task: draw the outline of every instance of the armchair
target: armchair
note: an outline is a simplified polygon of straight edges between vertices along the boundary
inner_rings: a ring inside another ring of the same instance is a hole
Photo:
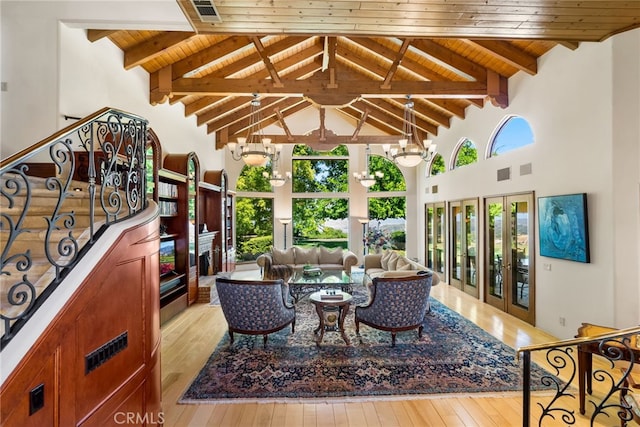
[[[406,277],[378,277],[373,279],[371,290],[371,298],[369,304],[362,306],[357,306],[355,310],[355,322],[356,332],[359,336],[359,326],[360,322],[374,328],[391,332],[392,340],[392,347],[395,346],[396,334],[399,331],[418,329],[418,336],[422,337],[423,325],[423,320],[429,308],[429,299],[432,282],[432,274],[428,272]]]
[[[291,324],[292,332],[295,332],[295,308],[287,302],[288,287],[283,280],[262,281],[248,280],[235,280],[224,277],[216,277],[216,286],[222,310],[228,325],[228,333],[232,344],[234,340],[234,333],[254,335],[263,335],[263,344],[266,348],[268,334],[278,331]]]

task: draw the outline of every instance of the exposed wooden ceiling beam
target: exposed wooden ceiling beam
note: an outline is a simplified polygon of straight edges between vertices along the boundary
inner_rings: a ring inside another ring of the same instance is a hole
[[[187,78],[180,78],[172,82],[172,93],[181,94],[220,95],[242,93],[268,93],[274,95],[303,95],[307,96],[335,94],[355,98],[360,96],[367,97],[402,97],[408,94],[420,97],[446,98],[450,97],[459,98],[481,98],[488,95],[486,81],[480,82],[464,82],[402,81],[394,82],[391,88],[387,90],[381,90],[378,82],[370,81],[364,81],[344,80],[338,89],[329,89],[324,83],[307,80],[282,80],[283,87],[274,87],[273,81],[269,79],[232,79],[210,78],[205,77],[197,79]]]
[[[411,43],[412,39],[408,38],[404,39],[402,44],[392,64],[387,73],[381,86],[384,90],[390,88],[390,84],[396,73],[399,65],[403,58]]]
[[[252,41],[265,66],[265,67],[268,72],[275,87],[282,87],[282,83],[280,77],[278,73],[273,65],[269,56],[266,52],[263,44],[259,37],[253,37]]]
[[[493,56],[498,57],[502,60],[518,69],[534,76],[537,72],[537,58],[519,49],[515,46],[506,41],[494,40],[481,40],[475,39],[473,40],[464,40],[465,42],[472,43],[477,47],[482,49]]]
[[[196,33],[190,32],[166,32],[159,34],[155,37],[140,44],[125,52],[124,59],[124,68],[128,70],[134,67],[159,56],[173,46],[178,44],[183,41],[196,36]]]

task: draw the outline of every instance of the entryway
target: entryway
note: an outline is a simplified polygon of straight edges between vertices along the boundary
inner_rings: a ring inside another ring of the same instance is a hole
[[[485,199],[485,228],[486,232],[485,283],[485,301],[498,308],[531,324],[535,324],[535,281],[533,256],[535,252],[534,243],[534,193],[494,197]]]

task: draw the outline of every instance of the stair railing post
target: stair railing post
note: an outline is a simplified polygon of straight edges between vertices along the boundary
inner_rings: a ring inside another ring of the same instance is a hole
[[[530,384],[531,362],[531,354],[528,350],[523,353],[523,417],[523,427],[529,427],[530,419]]]

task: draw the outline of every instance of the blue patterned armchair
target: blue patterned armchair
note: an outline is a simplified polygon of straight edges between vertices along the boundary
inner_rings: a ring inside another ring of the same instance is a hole
[[[432,282],[431,272],[407,277],[379,277],[373,279],[370,302],[366,305],[355,307],[355,321],[356,333],[359,334],[359,324],[363,323],[374,328],[391,332],[392,338],[392,346],[395,346],[396,332],[418,329],[418,336],[422,337],[423,325],[423,320],[429,309],[429,298]]]
[[[222,310],[228,325],[228,333],[232,344],[234,340],[234,332],[242,334],[263,335],[264,339],[263,344],[266,348],[268,334],[278,331],[291,324],[292,334],[295,329],[295,308],[287,302],[288,294],[288,287],[283,280],[262,281],[250,280],[234,280],[224,277],[216,277],[216,286]]]

